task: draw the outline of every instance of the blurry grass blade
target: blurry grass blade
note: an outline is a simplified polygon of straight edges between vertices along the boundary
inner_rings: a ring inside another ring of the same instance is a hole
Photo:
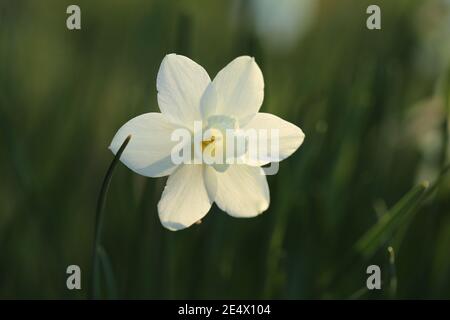
[[[129,135],[124,141],[119,149],[110,165],[103,181],[97,204],[95,227],[94,244],[93,248],[92,269],[92,273],[91,290],[90,297],[95,299],[99,297],[99,280],[100,276],[99,263],[99,254],[101,242],[101,236],[103,221],[103,213],[106,201],[107,194],[114,170],[123,152],[131,139],[131,135]]]
[[[411,223],[411,218],[414,214],[410,214],[401,220],[401,228],[400,228],[395,236],[393,246],[397,248],[397,251],[399,247],[400,248],[401,243],[406,233],[406,231]],[[422,203],[430,197],[445,178],[450,168],[450,165],[446,165],[434,183],[428,188],[427,189],[422,197],[421,201]]]
[[[433,193],[446,177],[447,174],[450,170],[450,163],[446,165],[445,165],[440,174],[436,180],[432,185],[427,191],[426,193],[427,197]]]
[[[390,274],[389,287],[389,293],[391,298],[395,298],[396,297],[397,287],[397,278],[395,262],[395,252],[393,248],[394,247],[389,246],[388,248],[389,260],[389,270]]]
[[[383,243],[392,232],[401,225],[408,223],[410,217],[425,199],[427,199],[436,189],[444,179],[450,168],[450,163],[441,172],[437,180],[430,186],[428,182],[424,182],[412,189],[385,214],[380,218],[376,225],[370,229],[359,239],[355,245],[356,252],[367,258],[373,254]]]
[[[419,205],[425,190],[428,188],[428,183],[425,182],[411,189],[396,205],[380,218],[380,220],[359,239],[355,245],[356,251],[365,257],[371,256],[379,247],[394,230],[398,226],[400,221],[413,211],[413,209]]]
[[[442,148],[440,156],[440,162],[443,168],[449,156],[448,144],[449,145],[450,128],[449,123],[450,119],[450,69],[449,67],[445,79],[444,92],[444,108],[445,114],[444,120],[442,126]]]
[[[365,287],[362,287],[351,295],[348,299],[349,300],[356,300],[361,299],[367,292],[368,294],[368,290],[367,286],[363,286]]]
[[[106,294],[107,298],[112,299],[117,299],[117,287],[111,263],[109,257],[104,248],[100,245],[98,249],[98,254],[100,263],[102,268],[101,268],[105,276],[106,290]]]
[[[412,216],[424,201],[430,197],[437,188],[445,179],[446,175],[450,170],[450,164],[448,164],[441,172],[437,180],[430,187],[426,181],[411,190],[401,199],[387,212],[383,214],[376,224],[365,233],[356,243],[353,251],[349,252],[342,260],[341,264],[337,267],[325,274],[323,281],[324,286],[331,286],[339,279],[339,275],[346,272],[361,256],[366,259],[374,254],[376,250],[382,246],[389,238],[395,230],[397,232],[394,246],[399,247],[404,236],[405,230],[411,221]]]

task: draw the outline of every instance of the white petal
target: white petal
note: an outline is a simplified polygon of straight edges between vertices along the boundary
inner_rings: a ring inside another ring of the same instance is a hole
[[[253,117],[259,110],[263,101],[264,95],[264,82],[262,73],[260,69],[253,58],[248,56],[242,56],[235,59],[220,71],[206,90],[201,102],[201,109],[203,117],[206,118],[212,115],[227,115],[239,120],[241,125]]]
[[[204,181],[203,174],[203,165],[180,165],[177,169],[168,179],[160,201],[158,205],[159,218],[164,227],[173,231],[180,230],[188,227],[198,221],[206,215],[212,205],[212,201],[208,195]]]
[[[295,125],[276,116],[268,113],[258,113],[243,129],[245,130],[252,129],[256,130],[256,143],[249,143],[247,152],[244,162],[250,165],[263,165],[272,162],[278,162],[283,160],[295,152],[300,146],[303,143],[305,135],[301,129]],[[276,136],[278,134],[278,141],[271,138]],[[252,146],[254,151],[254,152],[249,151]],[[276,151],[275,153],[271,153],[271,151]]]
[[[171,121],[192,128],[194,120],[201,120],[200,105],[200,100],[206,88],[211,81],[209,76],[203,67],[185,56],[173,54],[169,54],[162,61],[157,77],[158,102],[161,112]]]
[[[171,154],[172,148],[178,143],[171,141],[171,134],[177,127],[172,124],[160,113],[148,113],[136,117],[124,124],[118,131],[114,137],[109,148],[115,155],[128,135],[131,135],[131,139],[124,151],[120,160],[129,168],[139,174],[150,177],[161,177],[169,174],[174,170],[176,166],[171,159]]]
[[[253,217],[258,215],[265,211],[268,207],[270,202],[270,195],[266,177],[260,167],[255,167],[244,165],[232,165],[224,172],[218,172],[209,166],[206,171],[206,183],[210,194],[215,194],[214,200],[220,209],[235,217]]]

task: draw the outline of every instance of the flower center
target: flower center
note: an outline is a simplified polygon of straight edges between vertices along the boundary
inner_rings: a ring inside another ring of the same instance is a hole
[[[238,124],[236,120],[227,116],[216,115],[208,118],[205,126],[198,131],[202,138],[197,140],[196,139],[194,151],[196,154],[197,159],[200,159],[201,163],[212,166],[218,171],[223,172],[229,167],[227,160],[237,157],[235,153],[236,143],[232,143],[237,139],[233,136],[233,132],[238,129]],[[229,146],[227,142],[231,143]]]
[[[215,136],[211,136],[209,140],[205,140],[201,142],[201,146],[202,152],[212,143],[216,140]]]

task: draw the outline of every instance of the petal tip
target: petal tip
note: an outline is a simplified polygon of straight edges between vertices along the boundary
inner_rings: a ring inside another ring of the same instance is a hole
[[[270,204],[270,200],[264,202],[262,202],[259,209],[257,214],[256,216],[260,215],[265,212],[269,208]]]
[[[177,231],[182,230],[188,227],[190,227],[179,223],[166,221],[161,221],[162,226],[170,231]]]
[[[301,128],[297,127],[299,128],[299,133],[300,145],[305,141],[303,140],[307,137],[306,136],[304,132]]]

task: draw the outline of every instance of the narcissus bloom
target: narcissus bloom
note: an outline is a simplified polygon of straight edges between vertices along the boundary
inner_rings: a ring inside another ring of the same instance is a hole
[[[212,82],[206,71],[199,65],[185,56],[173,54],[168,54],[162,61],[157,78],[158,102],[161,113],[147,113],[133,118],[119,129],[112,141],[110,148],[115,155],[126,137],[131,135],[131,139],[120,160],[134,172],[149,177],[169,176],[158,207],[159,218],[163,226],[171,230],[185,229],[203,218],[209,211],[213,203],[233,217],[253,217],[259,215],[268,208],[270,200],[269,189],[266,177],[261,166],[271,162],[278,162],[290,156],[303,142],[304,134],[300,128],[272,114],[258,112],[263,101],[264,93],[264,82],[262,72],[253,58],[246,56],[238,57],[221,70]],[[181,129],[194,136],[198,123],[209,132],[208,137],[196,142],[195,136],[189,147],[214,156],[221,149],[230,149],[224,138],[224,132],[250,129],[275,132],[275,136],[267,134],[258,135],[256,141],[247,142],[244,152],[235,156],[238,161],[227,161],[208,164],[198,160],[198,153],[192,152],[192,160],[180,164],[173,160],[174,151],[180,143],[174,137],[173,133]],[[261,152],[249,154],[249,144],[258,150],[270,145],[278,150],[273,154],[261,156]]]

